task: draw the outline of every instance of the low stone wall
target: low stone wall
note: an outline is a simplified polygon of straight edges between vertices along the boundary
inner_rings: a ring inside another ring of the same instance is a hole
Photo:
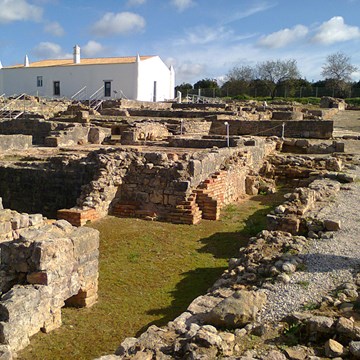
[[[295,120],[300,121],[298,120],[303,120],[303,113],[300,111],[273,111],[272,116],[272,120]]]
[[[2,209],[0,213],[0,245],[1,259],[0,290],[2,294],[0,301],[0,338],[1,350],[9,355],[23,348],[29,344],[29,338],[39,331],[48,332],[61,325],[61,309],[64,305],[80,307],[87,307],[93,305],[97,299],[98,271],[98,258],[99,234],[97,230],[86,228],[75,228],[64,220],[48,223],[40,214],[30,215]]]
[[[131,116],[146,117],[173,118],[204,118],[205,116],[216,115],[236,115],[231,111],[199,110],[164,110],[142,109],[129,109],[128,111]]]
[[[256,121],[234,120],[229,121],[229,127],[230,135],[277,136],[282,137],[282,124],[285,123],[285,137],[296,138],[311,138],[328,139],[332,137],[333,129],[333,121],[321,120],[322,121],[312,120],[306,120],[298,121],[294,120],[288,121],[278,121],[272,120]],[[213,121],[210,131],[210,134],[219,134],[226,135],[226,126],[224,125],[224,121]]]
[[[29,148],[32,147],[32,136],[28,135],[0,135],[0,151],[17,150],[24,150]]]
[[[325,109],[327,110],[321,109],[305,109],[306,113],[310,114],[324,120],[331,120],[339,111],[339,109],[337,108],[334,108],[330,109]]]
[[[227,104],[223,103],[224,104],[220,104],[204,103],[205,104],[199,103],[173,103],[172,106],[173,109],[192,109],[196,110],[213,109],[220,109],[224,110],[229,107]]]
[[[264,158],[275,149],[276,142],[260,139],[252,142],[252,146],[206,150],[193,154],[191,158],[188,154],[179,155],[175,153],[143,153],[131,151],[103,150],[92,154],[97,169],[93,181],[83,187],[81,195],[78,200],[78,208],[71,209],[68,213],[64,208],[57,216],[66,219],[77,225],[87,221],[94,217],[103,217],[109,213],[119,216],[132,216],[185,223],[196,223],[203,217],[200,208],[204,209],[204,218],[208,218],[204,203],[208,206],[212,203],[210,212],[218,214],[222,206],[238,199],[246,194],[246,175],[259,169],[262,165]],[[87,209],[94,209],[97,214],[88,215]],[[212,217],[217,218],[217,214]],[[75,219],[74,223],[71,218]]]
[[[142,109],[147,108],[157,110],[165,109],[169,109],[173,106],[171,102],[158,102],[154,103],[154,102],[139,101],[135,100],[122,99],[120,100],[114,100],[106,101],[102,104],[103,108],[120,107],[124,109]]]
[[[0,121],[0,134],[7,135],[16,135],[20,134],[25,135],[31,135],[33,138],[33,145],[40,145],[44,144],[45,139],[53,129],[54,131],[57,127],[57,124],[54,122],[47,121],[40,119],[28,117],[24,119],[22,118],[8,120],[4,120]]]
[[[298,139],[300,140],[292,139],[285,139],[282,143],[282,152],[286,152],[306,154],[326,154],[338,152],[345,152],[345,146],[344,142],[333,141],[330,143],[322,143],[318,144],[316,143],[312,143],[306,139]]]

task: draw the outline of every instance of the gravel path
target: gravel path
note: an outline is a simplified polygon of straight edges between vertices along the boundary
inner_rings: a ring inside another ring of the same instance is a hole
[[[268,297],[267,305],[261,315],[264,321],[278,321],[286,315],[299,310],[305,305],[320,301],[322,297],[338,286],[353,279],[354,269],[360,270],[360,184],[356,181],[354,183],[344,186],[335,199],[315,214],[317,218],[324,219],[341,220],[341,230],[334,233],[334,237],[330,239],[312,240],[300,257],[304,260],[305,270],[296,272],[291,275],[291,280],[289,284],[276,283],[272,288],[266,290]],[[360,180],[360,166],[350,173],[354,173]]]

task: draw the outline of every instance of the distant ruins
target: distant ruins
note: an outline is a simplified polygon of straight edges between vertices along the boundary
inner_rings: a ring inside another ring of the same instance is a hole
[[[15,352],[28,344],[30,336],[40,330],[47,332],[61,324],[60,308],[65,304],[71,306],[91,306],[97,299],[98,233],[82,225],[110,214],[115,216],[140,218],[186,224],[197,224],[201,219],[218,220],[223,207],[246,196],[274,190],[274,171],[269,169],[268,156],[282,150],[300,153],[340,153],[344,151],[344,143],[331,140],[333,131],[333,115],[344,108],[341,102],[328,100],[322,109],[307,108],[300,105],[275,104],[265,108],[257,102],[231,103],[149,103],[122,99],[103,101],[96,110],[84,102],[73,102],[65,99],[49,100],[25,95],[19,98],[0,98],[0,194],[5,209],[0,209],[1,290],[3,295],[0,301],[0,343]],[[324,160],[325,168],[330,169],[340,166],[338,160]],[[322,139],[323,143],[313,143],[307,139]],[[288,172],[296,170],[285,165]],[[24,323],[17,324],[20,315]]]

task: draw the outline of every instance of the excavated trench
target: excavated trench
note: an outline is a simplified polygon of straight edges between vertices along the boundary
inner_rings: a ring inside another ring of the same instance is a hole
[[[63,327],[48,334],[40,333],[34,336],[30,345],[19,354],[19,359],[92,359],[101,355],[112,353],[125,337],[139,335],[151,324],[164,325],[184,311],[192,300],[206,291],[227,267],[228,259],[236,255],[240,247],[247,244],[248,239],[266,226],[266,214],[274,207],[283,201],[283,191],[272,195],[259,195],[227,207],[224,211],[219,221],[204,221],[194,226],[182,225],[123,218],[107,217],[90,225],[101,232],[100,246],[99,302],[91,308],[78,310],[67,308],[63,310]]]

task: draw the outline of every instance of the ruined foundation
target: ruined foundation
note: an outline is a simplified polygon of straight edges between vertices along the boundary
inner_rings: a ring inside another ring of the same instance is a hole
[[[256,103],[230,104],[199,104],[151,103],[122,100],[104,101],[96,110],[81,102],[54,101],[47,107],[43,99],[28,97],[18,102],[18,117],[0,119],[0,149],[12,152],[0,154],[0,195],[6,208],[15,210],[0,210],[0,241],[1,260],[0,283],[2,294],[0,302],[0,342],[5,350],[14,353],[29,344],[29,337],[39,331],[47,332],[61,325],[61,310],[63,306],[91,306],[97,298],[98,257],[99,233],[82,225],[108,215],[166,221],[182,224],[195,224],[203,219],[218,220],[223,207],[247,196],[274,190],[274,180],[278,175],[274,153],[282,148],[307,153],[313,152],[315,147],[302,138],[331,139],[333,131],[332,115],[343,108],[331,105],[331,109],[314,110],[290,105],[279,105],[264,109]],[[202,300],[209,298],[212,305],[226,297],[224,292],[218,297],[211,294],[195,300],[184,315],[187,319],[177,318],[170,327],[185,332],[188,318],[195,316],[196,309],[203,308]],[[298,233],[301,221],[278,215],[270,218],[274,228]],[[333,142],[322,146],[316,145],[319,153],[344,152],[344,144]],[[300,173],[292,163],[281,163],[289,178],[298,177]],[[342,168],[336,160],[323,161],[329,170]],[[317,197],[310,192],[302,191],[304,196]],[[44,216],[61,219],[48,221]],[[308,177],[313,170],[305,170]],[[220,281],[227,282],[227,274]],[[25,101],[27,111],[23,112]]]
[[[65,221],[61,220],[53,222],[48,221],[39,214],[28,215],[3,208],[0,212],[0,241],[1,262],[0,283],[2,295],[0,302],[0,342],[11,352],[16,352],[29,344],[29,338],[39,331],[48,332],[61,325],[61,308],[64,306],[89,307],[97,301],[99,232],[89,228],[75,228]]]

